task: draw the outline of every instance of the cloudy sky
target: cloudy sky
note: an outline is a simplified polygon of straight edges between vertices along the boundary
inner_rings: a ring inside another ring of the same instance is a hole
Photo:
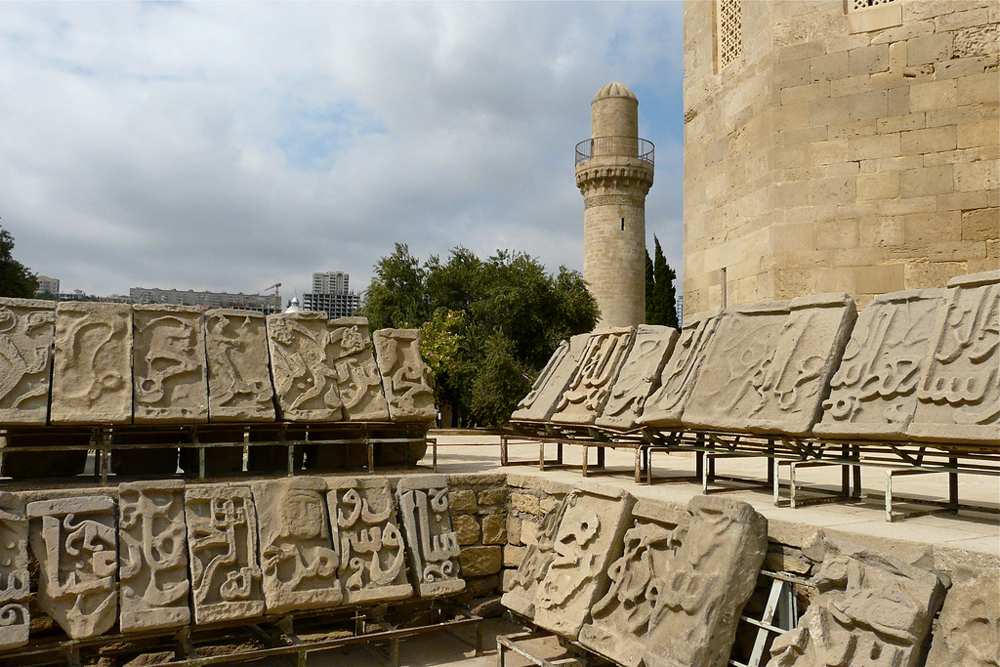
[[[461,2],[156,3],[0,2],[0,225],[15,235],[15,257],[36,272],[61,279],[61,290],[107,295],[137,286],[255,293],[281,281],[283,298],[307,291],[313,271],[347,270],[355,291],[367,287],[374,263],[402,241],[422,260],[462,244],[484,257],[499,248],[527,251],[553,270],[560,265],[582,270],[583,201],[574,181],[573,147],[590,136],[590,101],[600,88],[614,79],[627,84],[639,97],[640,135],[656,143],[655,182],[646,204],[648,247],[658,235],[671,265],[680,273],[682,253],[682,2],[597,3]]]

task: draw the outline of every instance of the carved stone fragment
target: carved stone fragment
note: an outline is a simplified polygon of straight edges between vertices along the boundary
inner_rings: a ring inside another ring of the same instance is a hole
[[[114,499],[107,496],[85,496],[32,502],[27,505],[30,531],[29,536],[31,550],[40,567],[37,603],[73,640],[97,636],[109,630],[117,619],[117,596],[115,583],[117,566]]]
[[[132,388],[132,360],[133,328],[131,307],[123,304],[80,302],[60,302],[57,306],[54,345],[51,412],[50,418],[51,424],[89,424],[94,423],[131,424],[133,399]]]
[[[133,310],[134,324],[134,358],[133,375],[134,397],[134,424],[148,424],[178,422],[205,422],[208,418],[208,392],[202,312],[201,308],[173,305],[136,305]]]
[[[119,484],[119,532],[120,628],[124,632],[181,626],[190,623],[187,543],[184,516],[184,483],[179,479]]]
[[[381,376],[373,354],[367,318],[359,317],[347,317],[331,321],[327,349],[331,363],[336,371],[338,391],[343,402],[345,417],[351,421],[388,421],[389,409],[382,387]]]
[[[336,386],[336,373],[326,362],[327,322],[324,312],[299,312],[291,314],[274,314],[267,316],[266,322],[272,372],[281,418],[286,421],[339,421],[342,417],[342,404]]]
[[[407,582],[405,562],[405,543],[396,519],[395,507],[388,481],[383,478],[330,478],[328,482],[330,489],[327,494],[332,529],[339,560],[338,576],[347,604],[405,599],[413,595],[413,587]]]
[[[943,289],[926,289],[891,293],[875,297],[860,314],[844,352],[840,367],[830,380],[830,395],[823,403],[824,412],[821,421],[814,426],[813,432],[818,435],[837,437],[881,437],[902,438],[916,408],[916,391],[927,354],[938,311],[948,292]]]
[[[658,388],[663,367],[670,355],[678,337],[677,331],[667,326],[639,325],[636,329],[635,341],[612,388],[611,393],[602,413],[595,421],[596,425],[625,431],[634,427],[638,418],[642,413],[644,405],[651,392]]]
[[[954,581],[947,593],[925,667],[996,667],[1000,658],[1000,578],[995,568],[993,571],[983,570],[973,577],[962,581]]]
[[[255,312],[229,309],[218,309],[205,312],[206,350],[208,372],[209,422],[238,421],[242,422],[275,421],[273,398],[274,394],[270,378],[267,339],[264,315]]]
[[[0,491],[0,649],[22,646],[28,642],[30,622],[28,602],[30,592],[29,585],[28,552],[28,522],[25,512],[25,504],[21,499],[13,494]]]
[[[259,616],[264,612],[265,607],[261,591],[261,572],[257,557],[257,521],[249,487],[230,485],[190,485],[185,491],[185,510],[195,621],[200,624]]]
[[[458,556],[460,552],[456,533],[452,529],[449,508],[447,476],[442,475],[405,476],[398,482],[397,491],[405,538],[410,554],[411,562],[418,593],[422,597],[433,597],[460,592],[466,585],[460,577]]]
[[[917,402],[915,415],[907,430],[907,435],[915,439],[1000,445],[1000,270],[953,279],[949,284],[951,292],[939,312],[930,349],[917,390]]]
[[[415,329],[380,329],[373,334],[377,362],[380,371],[392,421],[433,421],[437,415],[431,383],[431,372],[421,357],[419,331]]]
[[[837,365],[856,318],[854,301],[847,294],[828,294],[777,302],[736,307],[723,313],[683,416],[683,423],[688,427],[798,435],[806,435],[819,418],[829,380]]]
[[[258,519],[264,597],[268,611],[272,613],[284,613],[299,609],[309,609],[334,606],[341,603],[343,596],[337,576],[338,557],[333,547],[325,499],[326,484],[321,477],[295,477],[270,481],[253,482],[252,488]]]
[[[852,545],[829,542],[823,564],[814,579],[821,593],[811,602],[798,627],[776,638],[772,646],[768,667],[825,667],[830,665],[858,667],[913,667],[917,664],[921,646],[930,629],[932,618],[943,600],[944,589],[936,574],[907,564],[892,556],[878,554]]]
[[[659,427],[679,426],[686,405],[697,380],[698,373],[704,360],[705,351],[712,339],[719,321],[718,312],[713,311],[697,315],[686,322],[667,362],[664,366],[659,379],[659,388],[654,390],[645,402],[643,412],[638,421],[643,424]]]
[[[510,590],[502,596],[501,602],[504,606],[529,619],[534,619],[539,590],[547,574],[550,566],[556,556],[555,541],[563,515],[568,507],[567,503],[561,501],[553,511],[545,513],[540,526],[535,535],[535,541],[528,545],[511,583]],[[526,523],[524,525],[535,525]]]
[[[619,327],[595,331],[591,334],[578,366],[559,400],[551,421],[558,423],[577,424],[591,424],[602,411],[611,394],[613,385],[634,341],[634,328]]]
[[[589,334],[580,334],[563,341],[557,348],[537,378],[531,390],[519,403],[511,419],[518,421],[546,421],[550,419],[577,366],[589,339]]]
[[[55,304],[49,301],[0,298],[0,424],[19,424],[44,425],[47,421],[51,356],[50,351],[54,334]]]

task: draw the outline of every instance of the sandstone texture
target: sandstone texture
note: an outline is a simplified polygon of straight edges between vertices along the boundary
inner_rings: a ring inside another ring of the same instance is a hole
[[[580,357],[587,345],[589,334],[580,334],[563,341],[557,348],[535,381],[531,390],[519,403],[511,417],[512,421],[545,421],[550,419],[556,408],[557,404],[579,363]]]
[[[449,510],[448,481],[445,475],[419,475],[403,477],[396,486],[406,542],[410,552],[412,570],[417,583],[418,594],[422,597],[433,597],[457,593],[464,589],[466,583],[460,576],[460,566],[458,560],[460,552],[456,533],[452,529]]]
[[[996,571],[980,571],[977,575],[961,581],[954,581],[947,593],[939,618],[939,622],[925,667],[950,667],[960,665],[964,667],[996,667],[1000,653],[1000,579]]]
[[[677,331],[667,326],[639,325],[636,329],[635,339],[632,347],[613,386],[608,401],[601,414],[595,421],[596,425],[623,431],[632,429],[643,411],[646,400],[652,392],[658,389],[663,368],[673,349],[678,337]]]
[[[556,423],[575,424],[591,424],[602,411],[611,394],[614,383],[633,345],[635,332],[634,328],[618,327],[596,331],[591,334],[574,374],[559,400],[551,420]]]
[[[337,385],[345,416],[349,421],[389,421],[389,409],[382,387],[382,379],[373,354],[367,318],[360,317],[339,318],[330,323],[327,348],[329,359],[336,371]]]
[[[281,419],[288,421],[314,422],[321,421],[339,421],[343,416],[342,404],[337,388],[336,371],[327,364],[326,353],[327,333],[327,321],[325,313],[298,312],[268,315],[266,322],[272,373]]]
[[[25,511],[25,503],[15,495],[0,491],[0,620],[0,649],[17,647],[26,644],[29,638],[30,614],[28,603],[30,592],[30,581],[28,557],[28,521]]]
[[[202,308],[170,305],[135,305],[133,309],[134,326],[133,373],[134,401],[134,422],[139,424],[207,422],[208,418],[208,388]]]
[[[229,309],[215,309],[205,313],[205,342],[208,373],[209,422],[237,421],[241,422],[274,421],[275,415],[273,399],[274,391],[271,383],[265,319],[263,315],[255,312]]]
[[[55,304],[49,301],[0,298],[0,424],[15,425],[44,425],[47,419],[51,364],[51,348],[54,334]]]
[[[377,364],[382,377],[382,383],[389,406],[389,413],[392,421],[433,421],[437,415],[431,383],[431,373],[421,356],[419,344],[419,329],[381,329],[373,333]]]

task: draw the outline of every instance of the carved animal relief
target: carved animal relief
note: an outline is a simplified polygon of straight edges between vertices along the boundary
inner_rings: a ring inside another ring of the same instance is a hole
[[[579,362],[580,356],[585,348],[589,338],[589,334],[579,334],[561,342],[537,378],[530,392],[521,400],[512,416],[512,420],[533,421],[544,421],[549,419],[557,407],[557,403]]]
[[[47,419],[50,366],[51,357],[50,352],[54,333],[55,305],[51,302],[43,301],[0,298],[0,424],[27,424],[44,425]]]
[[[382,375],[385,394],[388,400],[390,415],[393,421],[430,421],[435,419],[437,413],[434,402],[430,371],[422,359],[419,344],[419,331],[415,329],[383,329],[375,332],[373,336],[378,366]]]
[[[460,577],[458,558],[460,551],[456,534],[452,529],[449,508],[447,477],[443,475],[424,475],[403,477],[396,487],[405,534],[405,539],[410,551],[411,562],[419,596],[431,597],[455,593],[464,589],[466,583]]]
[[[387,421],[389,417],[389,408],[382,389],[382,380],[374,357],[366,318],[342,318],[332,322],[328,338],[328,351],[330,362],[336,371],[338,391],[343,402],[346,419],[353,421]]]
[[[291,314],[274,314],[267,317],[266,324],[274,384],[282,419],[290,421],[339,421],[342,417],[342,404],[337,389],[336,371],[326,363],[327,321],[324,313],[301,313]]]
[[[647,397],[658,387],[663,367],[669,357],[678,336],[676,330],[663,326],[639,325],[636,330],[635,341],[613,386],[611,393],[602,413],[595,421],[596,425],[623,430],[628,430],[634,427],[638,418],[642,413]]]
[[[181,422],[207,422],[208,414],[207,381],[203,325],[200,308],[179,306],[135,305],[134,310],[134,423]]]
[[[247,311],[216,309],[205,313],[206,343],[209,395],[209,422],[235,421],[274,421],[273,391],[269,371],[269,360],[264,316]]]
[[[556,411],[552,417],[552,422],[575,424],[592,424],[603,409],[611,393],[613,384],[632,346],[634,338],[634,328],[611,328],[591,334],[578,366],[573,376],[558,402]]]
[[[27,544],[28,536],[28,521],[26,517],[24,503],[11,494],[0,491],[0,649],[17,647],[26,644],[29,638],[30,617],[28,603],[30,593]]]
[[[638,421],[643,424],[654,426],[680,426],[685,406],[695,385],[704,357],[704,352],[711,341],[720,318],[716,315],[703,314],[694,318],[691,322],[685,325],[659,378],[659,388],[654,390],[645,402],[643,412]]]

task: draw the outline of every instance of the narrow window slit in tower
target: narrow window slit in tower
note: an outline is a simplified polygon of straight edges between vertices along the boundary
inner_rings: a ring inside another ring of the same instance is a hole
[[[621,218],[621,231],[624,231],[625,222],[625,218]]]

